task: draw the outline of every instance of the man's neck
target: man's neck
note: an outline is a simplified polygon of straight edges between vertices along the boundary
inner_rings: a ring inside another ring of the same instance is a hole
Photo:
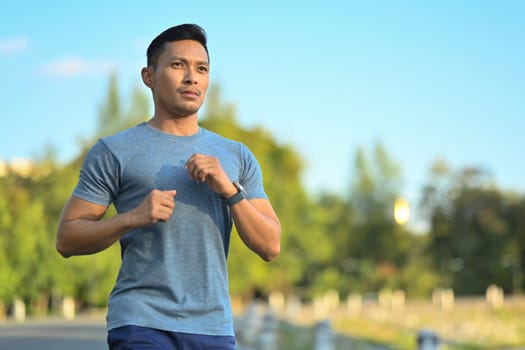
[[[163,118],[155,114],[148,122],[149,125],[164,132],[175,135],[180,136],[188,136],[196,134],[198,132],[199,128],[197,116],[196,114],[191,116],[186,117],[168,118]]]

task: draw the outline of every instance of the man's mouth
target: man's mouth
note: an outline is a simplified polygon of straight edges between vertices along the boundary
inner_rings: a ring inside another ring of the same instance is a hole
[[[185,89],[180,92],[182,95],[190,97],[196,97],[200,96],[200,91],[192,89]]]

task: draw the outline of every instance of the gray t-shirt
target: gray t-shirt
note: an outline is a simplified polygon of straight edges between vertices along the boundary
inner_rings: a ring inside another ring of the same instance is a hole
[[[229,295],[226,259],[228,251],[232,222],[229,210],[219,195],[215,193],[204,183],[199,184],[190,179],[185,167],[186,161],[195,153],[210,155],[218,158],[224,170],[232,181],[239,181],[246,190],[248,199],[267,198],[263,188],[261,170],[253,154],[242,144],[225,138],[202,128],[193,136],[174,136],[153,128],[145,122],[135,127],[98,141],[85,157],[78,184],[73,193],[75,197],[102,205],[114,204],[120,214],[138,206],[152,189],[177,190],[175,198],[176,205],[172,217],[165,223],[158,223],[129,232],[120,241],[122,252],[122,263],[115,286],[110,295],[107,319],[108,330],[126,325],[135,325],[172,331],[212,335],[233,335],[233,325]]]

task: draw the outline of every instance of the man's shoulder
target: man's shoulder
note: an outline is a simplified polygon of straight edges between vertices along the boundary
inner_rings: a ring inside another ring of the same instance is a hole
[[[145,123],[141,123],[133,127],[123,130],[111,135],[100,138],[106,145],[112,145],[127,144],[131,140],[138,141],[137,137],[140,137],[144,133],[144,129]]]
[[[244,144],[237,140],[232,139],[212,131],[208,129],[203,128],[202,127],[203,133],[208,142],[218,143],[223,145],[235,148],[245,147]]]

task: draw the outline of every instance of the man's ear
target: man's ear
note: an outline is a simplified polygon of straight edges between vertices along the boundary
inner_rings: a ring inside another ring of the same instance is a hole
[[[145,67],[141,69],[141,74],[143,82],[147,87],[152,88],[153,88],[154,76],[154,72],[152,67]]]

